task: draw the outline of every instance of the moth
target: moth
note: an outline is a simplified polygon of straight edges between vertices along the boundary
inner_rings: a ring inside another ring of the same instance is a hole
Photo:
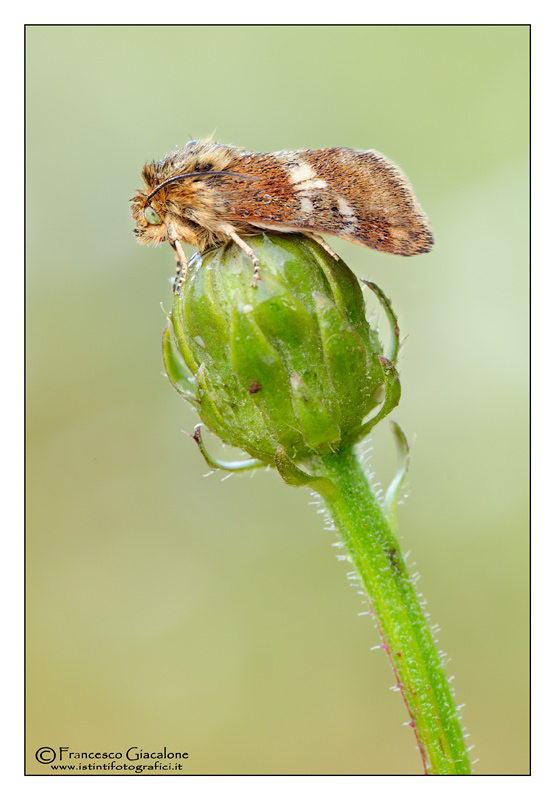
[[[260,276],[260,265],[255,253],[244,237],[265,231],[302,233],[315,239],[337,260],[337,256],[319,234],[329,234],[384,252],[405,256],[427,253],[433,245],[433,237],[427,218],[418,203],[410,183],[399,167],[375,150],[362,150],[338,147],[323,149],[257,153],[207,140],[189,141],[183,149],[172,152],[159,161],[146,164],[142,173],[146,188],[138,191],[132,200],[131,213],[136,225],[134,233],[140,244],[159,244],[168,240],[175,254],[178,269],[173,291],[178,291],[187,273],[187,259],[181,243],[193,245],[201,252],[232,240],[251,258],[254,268],[253,287]]]

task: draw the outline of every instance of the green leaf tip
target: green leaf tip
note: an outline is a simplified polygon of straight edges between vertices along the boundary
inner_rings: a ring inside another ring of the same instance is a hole
[[[388,488],[384,500],[384,513],[393,531],[397,532],[397,507],[400,499],[401,491],[407,475],[410,461],[410,447],[405,434],[401,426],[393,420],[390,420],[390,426],[394,437],[398,455],[397,469],[395,475]]]
[[[261,467],[264,463],[256,459],[248,459],[240,461],[230,462],[224,462],[211,456],[207,451],[201,435],[202,424],[197,424],[191,437],[196,442],[199,449],[208,466],[214,470],[224,470],[230,472],[242,472]]]
[[[369,287],[376,296],[385,312],[390,326],[391,337],[389,351],[387,357],[390,362],[396,365],[400,344],[400,334],[397,317],[392,307],[391,302],[380,288],[373,282],[362,280],[362,283]]]

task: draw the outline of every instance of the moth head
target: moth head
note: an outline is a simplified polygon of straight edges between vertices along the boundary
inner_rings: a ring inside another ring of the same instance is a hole
[[[199,186],[203,186],[205,177],[222,174],[211,172],[192,172],[175,174],[161,181],[156,164],[147,164],[143,171],[143,178],[147,188],[137,192],[131,203],[131,213],[136,225],[134,233],[140,244],[159,244],[165,241],[179,239],[193,245],[197,244],[194,220],[194,210],[199,204]]]
[[[156,245],[168,240],[167,223],[167,211],[164,203],[157,197],[149,197],[149,190],[143,190],[136,193],[131,204],[131,214],[135,222],[134,234],[140,244],[148,244]]]
[[[212,162],[202,162],[196,159],[194,171],[176,172],[171,161],[147,164],[143,170],[142,175],[147,188],[137,192],[131,203],[131,213],[136,225],[134,233],[140,244],[159,244],[167,240],[179,239],[193,245],[198,245],[198,229],[206,226],[206,214],[210,212],[213,206],[217,188],[222,180],[257,181],[256,176],[224,170],[214,170]],[[182,152],[177,154],[183,160]]]
[[[168,228],[175,233],[176,224],[183,215],[183,202],[176,209],[175,199],[171,195],[174,188],[176,179],[181,179],[181,175],[170,175],[168,179],[164,174],[164,162],[153,162],[145,165],[142,172],[145,188],[136,192],[131,202],[131,214],[135,222],[134,234],[140,244],[157,245],[169,239]]]

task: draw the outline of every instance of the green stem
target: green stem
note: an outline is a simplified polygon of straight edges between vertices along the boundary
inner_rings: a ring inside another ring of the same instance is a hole
[[[371,608],[410,716],[427,774],[470,774],[471,770],[458,715],[442,664],[401,552],[398,541],[385,516],[382,507],[373,493],[354,449],[350,448],[319,458],[319,475],[328,479],[318,489],[359,573],[369,598]]]

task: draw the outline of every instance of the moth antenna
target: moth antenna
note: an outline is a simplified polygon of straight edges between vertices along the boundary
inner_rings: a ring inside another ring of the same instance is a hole
[[[192,178],[223,177],[230,177],[248,181],[256,181],[260,179],[256,176],[246,175],[229,171],[201,171],[199,172],[195,172],[187,173],[172,177],[164,181],[160,184],[147,196],[146,201],[147,202],[159,191],[163,188],[172,183]]]

